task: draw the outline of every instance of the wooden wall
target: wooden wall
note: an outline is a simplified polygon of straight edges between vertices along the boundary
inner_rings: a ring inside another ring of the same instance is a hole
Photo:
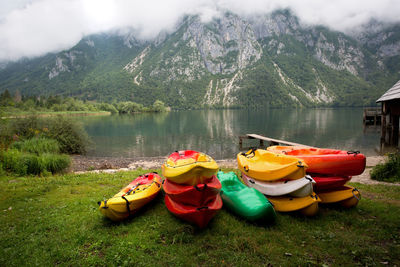
[[[399,129],[400,107],[400,99],[393,100],[382,102],[382,125],[381,138],[383,142],[389,145],[398,146],[399,142]]]

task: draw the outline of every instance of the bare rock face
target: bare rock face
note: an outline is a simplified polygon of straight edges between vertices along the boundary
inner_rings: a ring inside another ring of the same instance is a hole
[[[355,75],[360,75],[359,70],[364,67],[364,55],[360,48],[352,44],[347,40],[340,35],[333,40],[328,40],[321,31],[314,45],[315,54],[314,55],[317,59],[326,65],[334,69],[339,70],[346,70]]]
[[[262,54],[262,49],[250,24],[234,14],[225,14],[227,15],[206,24],[202,23],[198,17],[192,19],[188,26],[187,30],[183,36],[184,40],[190,39],[194,40],[196,47],[199,52],[207,70],[213,74],[231,74],[237,71],[245,68],[260,59]]]

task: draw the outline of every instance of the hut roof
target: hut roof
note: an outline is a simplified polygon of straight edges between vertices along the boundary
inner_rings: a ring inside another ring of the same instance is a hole
[[[382,102],[395,99],[400,99],[400,79],[396,84],[380,97],[376,102]]]

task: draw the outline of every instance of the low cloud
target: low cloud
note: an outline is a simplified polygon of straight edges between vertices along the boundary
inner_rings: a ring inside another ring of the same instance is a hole
[[[333,1],[317,0],[245,0],[166,0],[162,1],[156,0],[136,1],[124,0],[3,0],[0,9],[0,61],[15,60],[25,57],[39,56],[47,53],[69,48],[76,44],[83,36],[100,32],[129,27],[136,30],[141,38],[145,39],[154,37],[162,30],[172,30],[176,24],[185,14],[199,14],[203,21],[207,21],[223,12],[228,11],[247,16],[254,14],[268,13],[280,8],[289,8],[299,17],[301,22],[308,24],[321,24],[340,31],[348,31],[362,24],[366,23],[373,18],[385,22],[399,22],[400,0],[337,0]]]

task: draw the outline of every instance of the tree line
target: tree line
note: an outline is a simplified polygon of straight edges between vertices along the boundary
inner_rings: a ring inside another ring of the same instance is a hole
[[[113,114],[131,114],[141,112],[162,112],[170,110],[161,100],[156,100],[152,105],[146,106],[142,104],[131,101],[119,101],[121,102],[114,101],[111,103],[92,101],[82,100],[72,97],[52,96],[22,96],[18,90],[12,96],[9,91],[6,90],[0,94],[0,105],[2,108],[4,113],[37,112],[59,112],[63,111],[67,112],[72,111],[92,112],[101,111],[107,111]]]

